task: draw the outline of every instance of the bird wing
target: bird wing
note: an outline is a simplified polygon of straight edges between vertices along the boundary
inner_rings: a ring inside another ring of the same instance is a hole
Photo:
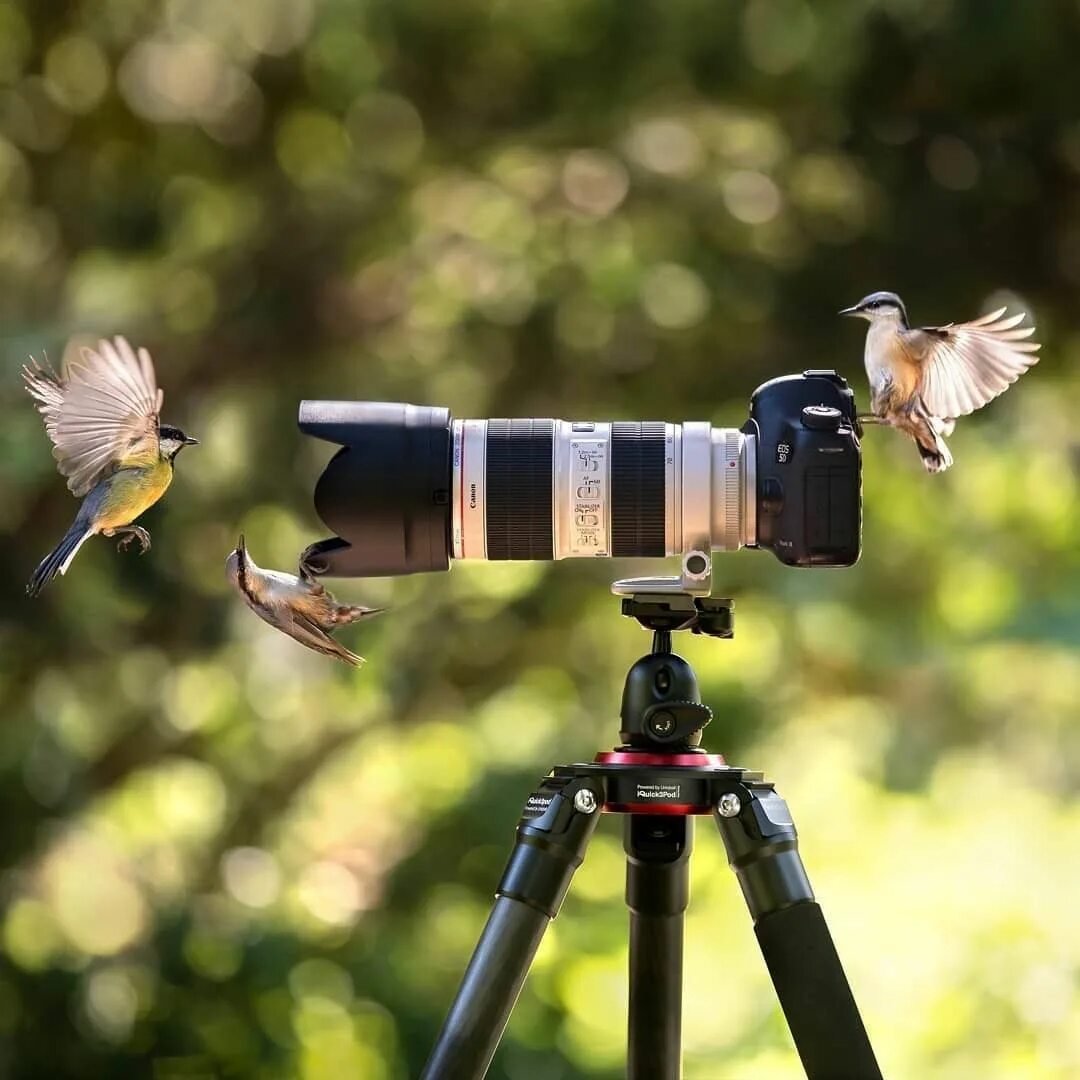
[[[293,600],[293,609],[302,614],[314,625],[329,634],[335,630],[381,612],[384,609],[373,609],[339,602],[322,584],[306,578],[300,578],[308,587],[306,592],[297,592]]]
[[[306,615],[296,610],[287,598],[279,597],[272,599],[252,586],[250,572],[238,576],[237,586],[248,606],[265,622],[292,637],[302,644],[322,654],[337,657],[350,664],[357,665],[363,663],[363,658],[353,653],[336,641]]]
[[[347,649],[304,615],[293,610],[288,613],[289,619],[283,626],[296,640],[321,653],[339,658],[345,662],[354,665],[363,664],[363,658]]]
[[[1026,313],[1005,316],[1006,308],[1002,308],[971,322],[901,331],[905,350],[920,366],[920,395],[929,412],[935,417],[952,418],[968,414],[982,407],[1005,390],[1028,368],[1037,362],[1040,345],[1026,340],[1035,333],[1034,326],[1018,328]]]
[[[112,471],[117,462],[125,458],[158,454],[158,423],[164,393],[158,389],[152,359],[144,347],[136,352],[122,336],[111,342],[103,339],[96,350],[82,348],[80,358],[68,363],[63,379],[48,364],[42,365],[35,361],[23,368],[23,378],[42,415],[61,474],[68,478],[68,487],[76,497],[85,495],[102,476]]]

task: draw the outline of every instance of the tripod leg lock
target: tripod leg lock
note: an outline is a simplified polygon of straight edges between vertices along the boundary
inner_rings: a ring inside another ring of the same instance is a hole
[[[583,861],[586,847],[600,817],[599,808],[604,803],[604,793],[599,781],[585,778],[576,778],[566,781],[547,778],[537,794],[531,796],[517,830],[517,839],[497,891],[497,896],[518,900],[553,918],[557,915],[574,873]],[[551,796],[541,814],[533,817],[538,805],[542,805]]]
[[[814,901],[814,895],[798,852],[797,833],[785,800],[768,784],[746,784],[736,793],[742,806],[736,815],[729,817],[717,810],[715,819],[721,833],[731,867],[735,872],[754,921],[769,913],[800,903]]]

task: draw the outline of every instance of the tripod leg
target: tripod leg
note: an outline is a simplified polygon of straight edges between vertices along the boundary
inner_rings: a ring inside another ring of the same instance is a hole
[[[600,816],[603,793],[597,782],[574,779],[562,786],[549,778],[527,804],[526,814],[533,813],[538,800],[550,800],[540,815],[519,823],[515,845],[497,891],[495,904],[422,1074],[422,1080],[481,1080],[486,1074],[539,944],[550,921],[556,916]]]
[[[816,903],[797,848],[797,833],[785,801],[767,784],[747,784],[737,799],[730,794],[723,797],[714,815],[755,925],[755,932],[808,1080],[881,1080],[880,1070],[820,907]]]
[[[687,817],[633,814],[626,817],[624,840],[627,862],[626,902],[630,910],[628,1051],[627,1080],[678,1080],[681,1074],[681,1034],[684,914],[689,900],[689,860],[693,839],[693,821]]]

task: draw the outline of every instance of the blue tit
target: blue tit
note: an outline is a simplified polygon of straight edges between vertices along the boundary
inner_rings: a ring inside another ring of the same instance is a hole
[[[301,560],[299,576],[260,568],[252,561],[241,534],[236,549],[229,554],[226,561],[227,576],[243,597],[248,606],[265,621],[313,650],[354,665],[362,664],[363,658],[347,649],[330,636],[334,630],[377,614],[383,610],[339,603],[311,574]]]
[[[910,328],[903,302],[894,292],[873,292],[839,314],[863,318],[870,323],[865,344],[864,361],[870,384],[872,415],[859,418],[865,422],[889,424],[913,437],[928,473],[944,472],[954,461],[944,439],[953,432],[956,418],[974,412],[1004,392],[1025,371],[1037,361],[1038,344],[1026,340],[1036,332],[1034,326],[1019,327],[1026,313],[1007,316],[1005,307],[970,322],[932,327]]]
[[[60,473],[65,476],[72,494],[84,498],[75,520],[59,544],[37,565],[26,590],[35,597],[54,576],[65,573],[82,544],[92,535],[121,536],[120,548],[137,538],[143,553],[151,546],[149,532],[131,523],[160,499],[171,483],[175,458],[182,448],[198,442],[179,429],[159,422],[163,393],[157,387],[152,359],[144,347],[135,352],[123,337],[100,342],[96,350],[82,348],[80,358],[67,364],[63,378],[50,367],[33,361],[23,369],[24,380],[42,415]]]

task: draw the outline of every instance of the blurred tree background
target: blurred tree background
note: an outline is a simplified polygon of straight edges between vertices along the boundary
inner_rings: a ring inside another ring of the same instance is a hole
[[[227,590],[222,561],[242,528],[259,563],[285,568],[320,534],[309,492],[331,449],[296,432],[300,397],[370,398],[448,404],[456,415],[742,421],[752,387],[782,372],[834,365],[860,387],[863,328],[833,314],[876,287],[899,290],[917,322],[961,320],[1006,300],[1034,313],[1044,359],[1010,394],[958,427],[955,470],[928,478],[909,440],[871,429],[865,444],[865,556],[851,571],[794,571],[753,552],[719,558],[716,590],[738,598],[737,639],[682,643],[716,712],[707,745],[776,779],[801,824],[803,853],[889,1077],[1069,1078],[1080,1074],[1080,809],[1077,292],[1080,278],[1080,14],[1075,4],[923,0],[679,2],[428,0],[0,0],[0,718],[0,1076],[403,1078],[417,1074],[486,914],[524,797],[551,763],[584,759],[615,742],[621,677],[648,642],[606,589],[627,564],[472,564],[420,579],[343,583],[341,595],[394,610],[343,639],[370,659],[355,672],[313,655],[254,619]],[[75,513],[18,372],[27,354],[60,356],[68,335],[120,333],[154,351],[169,420],[199,435],[164,502],[146,516],[155,547],[144,559],[95,539],[36,603],[22,586]],[[625,930],[619,828],[605,820],[517,1007],[491,1076],[511,1080],[615,1078],[623,1071]],[[687,950],[687,1080],[801,1075],[718,837],[701,823]]]

